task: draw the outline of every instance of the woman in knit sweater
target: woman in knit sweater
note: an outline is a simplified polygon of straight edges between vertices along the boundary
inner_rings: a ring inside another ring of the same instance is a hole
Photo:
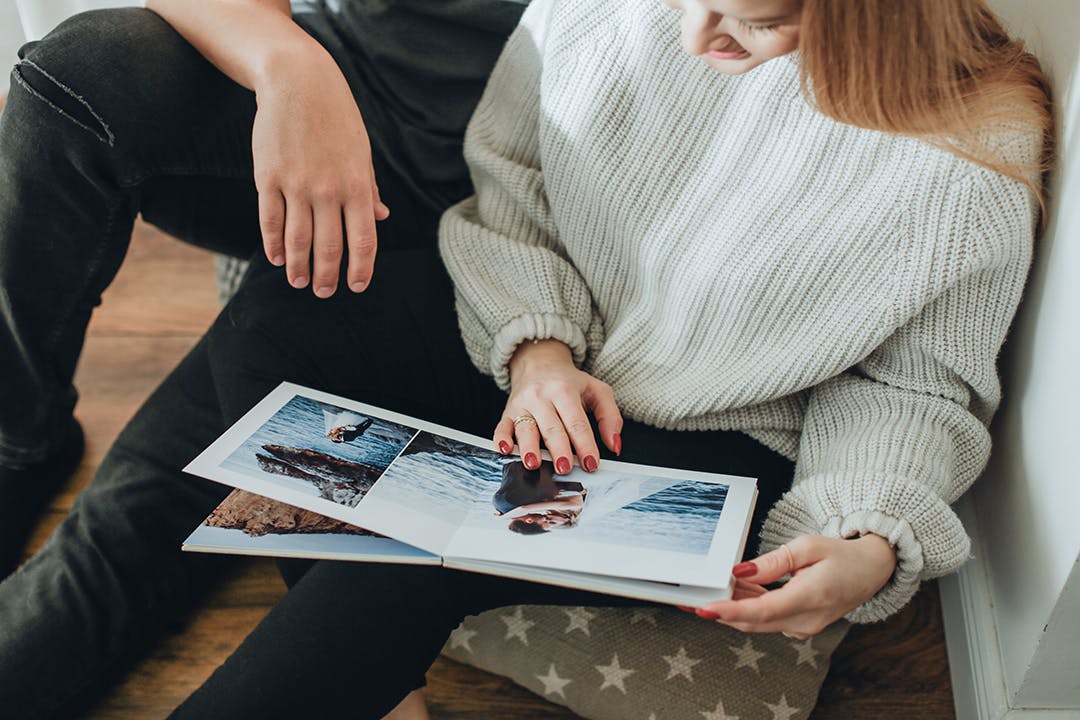
[[[907,603],[921,581],[957,570],[968,557],[969,541],[950,506],[980,473],[989,452],[987,425],[1000,399],[995,360],[1024,287],[1040,208],[1040,182],[1050,147],[1048,99],[1037,62],[1006,34],[980,0],[667,0],[534,0],[505,49],[466,135],[466,154],[477,193],[442,216],[439,246],[456,295],[458,335],[442,270],[426,256],[381,260],[378,281],[363,299],[334,299],[342,313],[334,334],[284,297],[281,282],[251,282],[210,339],[225,414],[235,419],[281,379],[295,380],[473,431],[492,428],[496,447],[536,468],[542,443],[563,475],[577,462],[590,472],[606,457],[758,476],[760,555],[735,567],[737,597],[696,611],[745,631],[807,636],[844,617],[859,623],[884,619]],[[232,713],[227,697],[250,700],[254,687],[278,709],[294,701],[297,687],[267,688],[252,670],[275,647],[301,648],[308,637],[341,644],[355,676],[376,677],[363,690],[313,682],[306,695],[378,716],[423,682],[423,671],[462,616],[508,603],[619,603],[599,596],[436,568],[319,563],[309,570],[234,656],[184,708],[193,718]],[[320,619],[336,607],[359,620],[350,633]],[[763,587],[787,574],[792,579],[777,590]]]

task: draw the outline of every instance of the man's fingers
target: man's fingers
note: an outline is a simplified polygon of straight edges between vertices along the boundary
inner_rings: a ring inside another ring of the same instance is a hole
[[[374,182],[374,178],[372,178],[372,184],[373,188],[372,199],[374,211],[374,216],[377,221],[382,221],[387,219],[390,215],[390,208],[382,201],[378,186]]]
[[[596,417],[598,431],[601,439],[607,447],[617,455],[621,454],[621,434],[624,421],[616,403],[613,392],[610,386],[592,377],[582,397],[585,407]]]
[[[296,288],[306,287],[310,280],[309,260],[311,252],[312,232],[313,228],[312,209],[307,202],[298,198],[286,198],[285,234],[284,240],[287,276],[290,284]]]
[[[370,284],[377,247],[376,221],[370,195],[362,199],[358,198],[351,198],[346,205],[344,210],[348,251],[348,262],[347,279],[350,289],[355,292],[362,292]]]
[[[259,221],[265,255],[271,264],[278,267],[284,265],[286,261],[284,243],[285,221],[286,208],[284,198],[276,187],[268,190],[262,190],[258,192]]]
[[[314,207],[313,218],[314,223],[312,256],[313,260],[312,284],[315,295],[321,298],[331,297],[337,287],[343,249],[342,211],[340,205],[331,202]]]

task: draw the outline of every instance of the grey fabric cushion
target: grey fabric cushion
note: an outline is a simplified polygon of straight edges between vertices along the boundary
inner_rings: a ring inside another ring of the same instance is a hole
[[[248,265],[247,261],[225,255],[217,254],[215,258],[215,277],[220,305],[224,306],[236,291]]]
[[[632,609],[532,606],[496,609],[468,619],[451,636],[443,651],[447,657],[508,678],[590,720],[805,720],[813,708],[833,652],[848,630],[847,622],[837,623],[815,637],[799,643],[777,635],[748,635],[667,607]],[[217,284],[222,305],[234,294],[248,263],[220,255],[216,259]]]
[[[563,705],[589,720],[805,720],[810,714],[827,671],[831,655],[850,627],[843,620],[807,641],[793,641],[779,634],[746,634],[671,608],[604,608],[519,606],[499,609],[466,619],[448,641],[442,653],[453,659],[507,677],[552,702]]]

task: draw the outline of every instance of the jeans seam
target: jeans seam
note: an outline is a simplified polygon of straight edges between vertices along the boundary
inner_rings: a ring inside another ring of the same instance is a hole
[[[117,184],[120,188],[129,189],[139,186],[149,179],[162,176],[175,177],[185,177],[202,176],[219,179],[240,180],[253,179],[253,175],[249,174],[246,170],[242,172],[217,168],[202,168],[194,169],[186,168],[176,169],[167,166],[158,167],[128,179],[118,179]]]
[[[84,98],[65,85],[39,65],[28,59],[23,59],[15,67],[12,72],[12,76],[18,84],[33,96],[43,102],[56,112],[78,126],[89,132],[100,141],[110,147],[115,147],[115,136],[106,122],[92,107]],[[19,70],[22,65],[30,67],[40,73],[73,99],[82,105],[99,123],[104,135],[84,123],[57,105],[27,82]]]

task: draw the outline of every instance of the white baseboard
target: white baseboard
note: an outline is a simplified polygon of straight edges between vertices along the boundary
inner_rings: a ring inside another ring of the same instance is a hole
[[[1010,707],[1006,686],[997,629],[976,519],[971,502],[965,499],[955,509],[972,537],[974,558],[959,572],[939,581],[942,613],[957,720],[1080,720],[1080,709],[1030,709]]]

